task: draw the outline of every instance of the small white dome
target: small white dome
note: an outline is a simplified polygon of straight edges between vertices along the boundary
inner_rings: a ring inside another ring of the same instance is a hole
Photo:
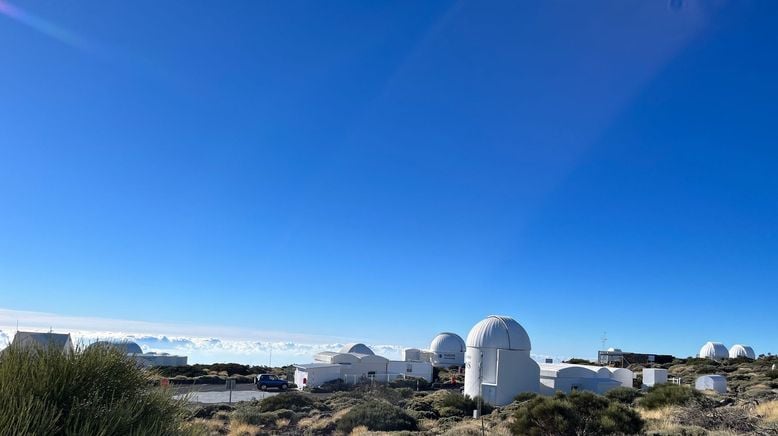
[[[436,353],[459,353],[465,351],[465,342],[460,336],[454,333],[444,332],[437,335],[432,341],[429,350]]]
[[[531,345],[529,337],[527,333],[521,325],[512,318],[505,316],[490,315],[485,319],[476,324],[471,330],[467,337],[467,347],[484,348],[494,348],[514,350],[523,350],[527,351],[531,350]]]
[[[746,357],[750,359],[756,359],[755,353],[752,347],[744,345],[738,344],[734,344],[729,350],[729,357],[731,358]]]
[[[370,348],[365,345],[361,343],[348,343],[341,348],[340,353],[353,353],[370,355],[374,355],[374,352]]]
[[[717,359],[728,358],[729,354],[728,349],[722,343],[709,341],[700,349],[699,356],[701,358]]]

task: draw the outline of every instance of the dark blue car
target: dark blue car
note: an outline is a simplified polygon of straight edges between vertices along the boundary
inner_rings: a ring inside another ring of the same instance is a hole
[[[262,374],[256,377],[256,385],[259,390],[266,390],[270,388],[275,388],[284,391],[288,389],[288,381],[279,378],[275,375],[269,374]]]

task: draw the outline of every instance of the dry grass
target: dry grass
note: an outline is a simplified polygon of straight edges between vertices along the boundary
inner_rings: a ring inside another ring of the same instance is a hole
[[[482,425],[480,420],[468,419],[459,423],[445,432],[443,436],[480,436],[482,433]],[[511,433],[507,425],[500,425],[492,427],[487,423],[484,423],[486,434],[498,436],[511,436]]]
[[[646,430],[661,431],[669,432],[678,431],[680,426],[674,421],[673,416],[677,411],[677,407],[663,407],[658,409],[650,410],[639,408],[637,410],[641,416],[646,422]]]
[[[359,426],[352,429],[352,430],[350,434],[352,436],[363,436],[368,435],[370,434],[369,429],[365,426]]]
[[[280,418],[275,421],[275,427],[280,430],[284,429],[289,426],[290,422],[291,422],[290,419],[284,418]]]
[[[237,423],[230,426],[229,436],[254,436],[259,435],[261,431],[260,427],[252,425],[241,423]]]
[[[191,424],[195,427],[202,428],[210,434],[215,433],[226,433],[227,428],[227,424],[224,422],[219,420],[211,419],[196,418],[191,421]]]
[[[756,413],[761,417],[764,422],[769,423],[778,423],[778,400],[774,400],[767,402],[763,403],[756,406]]]

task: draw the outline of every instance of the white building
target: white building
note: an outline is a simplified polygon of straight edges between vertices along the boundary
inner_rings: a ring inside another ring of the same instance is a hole
[[[539,392],[540,367],[530,356],[531,345],[529,337],[523,327],[511,317],[491,315],[474,326],[467,336],[465,358],[465,383],[464,394],[473,397],[481,396],[486,403],[499,406],[510,403],[516,395],[522,392]]]
[[[109,347],[115,349],[133,359],[140,365],[146,367],[187,366],[187,356],[172,355],[168,353],[160,353],[150,352],[144,353],[139,345],[134,342],[126,341],[113,342],[103,341],[98,341],[89,345],[88,348],[97,347]]]
[[[695,384],[695,389],[700,391],[711,390],[721,394],[727,393],[727,382],[725,377],[720,375],[702,375],[696,379]]]
[[[699,358],[706,358],[716,360],[724,359],[729,357],[729,353],[727,348],[722,343],[718,342],[711,342],[709,341],[701,347],[699,354]]]
[[[370,381],[387,382],[407,377],[424,379],[432,382],[432,365],[428,362],[392,361],[382,356],[375,355],[371,349],[362,343],[346,344],[339,352],[322,352],[315,355],[313,363],[305,364],[295,364],[295,382],[300,388],[318,386],[326,382],[341,379],[348,383],[355,383],[363,381]]]
[[[668,370],[660,368],[644,368],[642,372],[642,387],[652,387],[659,384],[666,384],[668,380]]]
[[[557,364],[540,364],[540,393],[544,395],[552,395],[556,392],[571,393],[569,392],[584,390],[602,394],[612,389],[623,386],[632,387],[632,371],[621,368],[612,368],[622,370],[617,374],[621,380],[615,378],[617,373],[606,367],[559,363]]]
[[[751,359],[756,359],[755,353],[752,347],[746,345],[736,344],[729,349],[729,357],[734,358],[745,357]]]
[[[23,348],[32,348],[55,349],[67,353],[73,352],[74,348],[70,334],[47,332],[37,332],[17,331],[12,342],[12,346]]]
[[[442,332],[436,336],[430,344],[431,362],[433,366],[440,367],[463,366],[466,347],[465,342],[459,335],[449,332]]]
[[[422,350],[415,348],[411,348],[403,350],[403,356],[405,361],[410,362],[429,362],[435,367],[442,368],[446,368],[454,366],[464,366],[464,358],[466,346],[464,341],[459,335],[449,332],[441,332],[432,341],[428,350]]]

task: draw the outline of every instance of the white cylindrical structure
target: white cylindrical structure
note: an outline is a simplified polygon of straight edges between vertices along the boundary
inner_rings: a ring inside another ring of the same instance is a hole
[[[522,392],[538,392],[540,372],[538,364],[530,357],[531,345],[529,337],[521,325],[510,317],[492,315],[478,323],[471,329],[466,341],[464,394],[471,397],[482,397],[485,402],[498,406],[510,403],[515,396]]]
[[[736,358],[743,357],[751,359],[756,359],[756,355],[752,347],[746,345],[736,344],[729,349],[729,358]]]
[[[724,359],[729,357],[729,353],[727,348],[722,343],[709,341],[701,347],[699,354],[699,358],[706,358],[715,360]]]
[[[431,362],[433,366],[442,368],[454,366],[462,366],[464,363],[464,356],[466,347],[463,339],[455,333],[444,332],[437,335],[433,340],[430,345],[429,351],[431,355]]]

